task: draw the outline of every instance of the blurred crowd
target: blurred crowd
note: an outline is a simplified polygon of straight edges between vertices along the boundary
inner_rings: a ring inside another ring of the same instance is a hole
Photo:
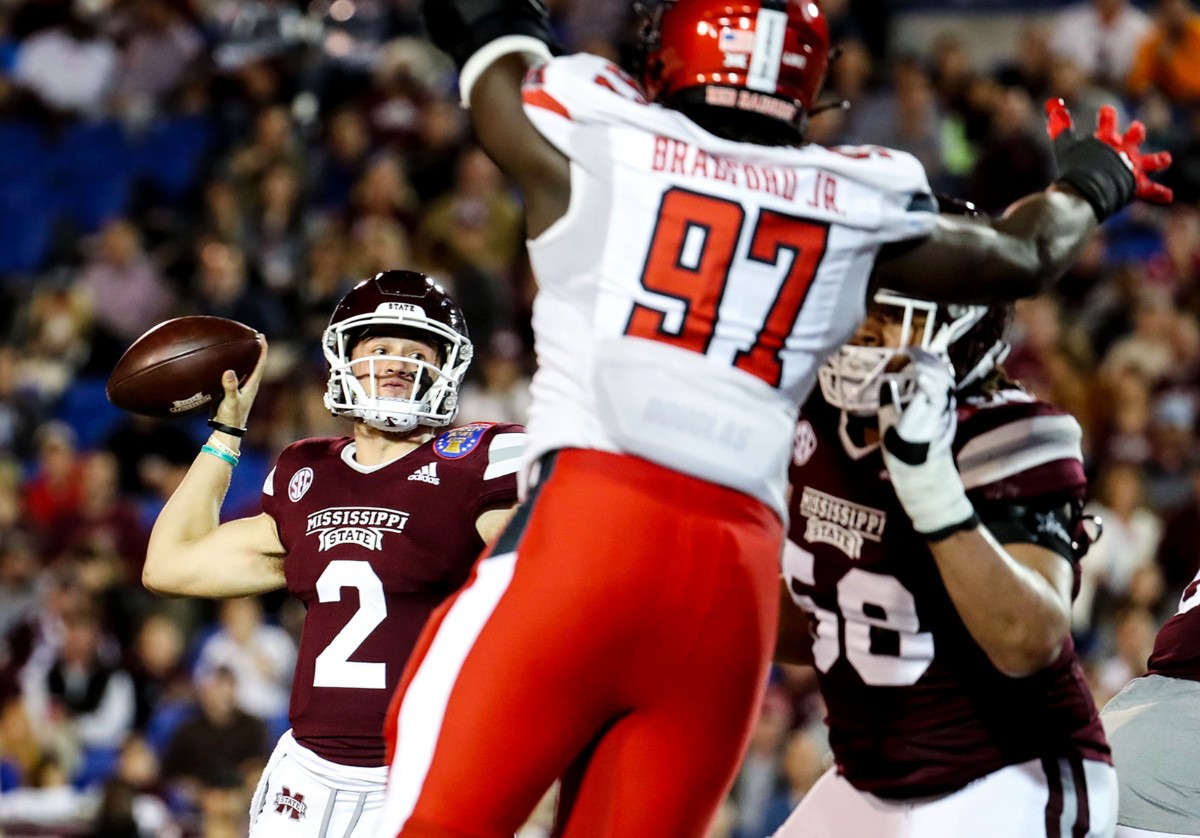
[[[106,374],[134,338],[163,319],[188,313],[233,317],[268,335],[271,362],[225,509],[229,517],[258,511],[259,491],[276,453],[295,438],[344,432],[320,405],[326,377],[319,340],[332,306],[355,281],[385,268],[410,267],[438,277],[462,304],[477,350],[459,420],[524,421],[533,362],[528,324],[532,285],[524,252],[522,208],[488,158],[472,143],[451,65],[424,43],[414,0],[0,0],[0,830],[9,835],[244,835],[247,803],[270,746],[283,729],[302,606],[282,594],[220,603],[156,598],[141,589],[140,568],[150,524],[208,434],[202,420],[162,422],[122,414],[104,400]],[[1165,180],[1177,193],[1171,209],[1134,206],[1106,224],[1055,292],[1018,305],[1007,369],[1029,389],[1071,411],[1082,422],[1095,511],[1105,532],[1084,562],[1074,630],[1100,704],[1143,670],[1153,636],[1200,565],[1200,14],[1188,0],[1085,0],[1026,28],[1009,63],[981,67],[951,26],[918,54],[893,49],[885,0],[824,0],[842,48],[826,87],[830,106],[810,123],[813,141],[900,147],[922,159],[937,192],[969,199],[990,213],[1047,184],[1055,174],[1040,107],[1046,96],[1062,96],[1083,131],[1106,102],[1146,124],[1152,146],[1176,155]],[[809,670],[777,669],[729,805],[720,834],[745,838],[769,835],[827,764],[821,705]],[[636,20],[621,0],[550,2],[564,44],[626,61],[635,49]]]

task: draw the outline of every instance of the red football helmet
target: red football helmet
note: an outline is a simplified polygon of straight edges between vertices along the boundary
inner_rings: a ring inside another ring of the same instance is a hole
[[[651,100],[688,112],[698,105],[711,112],[720,109],[755,115],[760,126],[765,119],[781,124],[802,141],[807,115],[811,113],[826,74],[830,49],[828,23],[816,0],[663,0],[652,15],[643,34],[645,52],[642,81]]]
[[[451,423],[457,411],[458,388],[474,353],[463,316],[456,302],[430,277],[414,271],[391,270],[360,282],[344,296],[332,315],[323,340],[323,350],[331,371],[324,402],[334,414],[361,419],[371,426],[385,431],[406,432],[420,425],[439,427]],[[374,355],[352,364],[351,356],[355,345],[367,335],[407,335],[433,345],[439,352],[437,365],[412,358]],[[388,362],[397,362],[416,371],[411,398],[391,398],[378,395],[375,366]],[[369,368],[364,382],[356,374],[364,364]]]

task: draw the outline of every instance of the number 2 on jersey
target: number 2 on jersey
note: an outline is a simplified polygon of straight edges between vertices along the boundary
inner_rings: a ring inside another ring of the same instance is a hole
[[[349,659],[363,642],[386,617],[387,605],[382,583],[368,561],[334,560],[329,563],[317,581],[316,589],[320,603],[341,601],[343,587],[355,588],[358,592],[359,606],[351,618],[315,659],[313,686],[370,689],[386,689],[386,664],[382,662],[350,661]]]
[[[829,230],[829,225],[762,209],[751,231],[742,257],[738,255],[746,221],[744,208],[736,202],[673,187],[664,194],[641,280],[646,290],[682,301],[685,310],[677,325],[670,312],[635,303],[625,331],[627,335],[668,343],[697,353],[706,353],[717,329],[723,301],[731,280],[745,282],[736,271],[738,263],[757,263],[784,268],[768,310],[759,316],[752,345],[737,352],[732,364],[776,387],[781,383],[782,367],[779,355],[795,323],[824,254]]]

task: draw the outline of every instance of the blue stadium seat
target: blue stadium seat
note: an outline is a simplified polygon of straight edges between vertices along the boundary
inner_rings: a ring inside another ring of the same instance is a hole
[[[153,124],[133,147],[133,166],[136,174],[143,177],[167,199],[173,201],[180,199],[198,182],[201,166],[213,140],[213,127],[203,115],[181,115],[162,118]]]
[[[189,700],[177,700],[163,703],[156,707],[147,722],[144,733],[147,743],[159,757],[163,755],[176,729],[183,723],[194,717],[199,711],[196,702]]]
[[[120,124],[114,120],[99,120],[78,123],[67,130],[52,151],[50,171],[58,209],[85,233],[95,232],[108,220],[124,213],[129,203],[132,185],[130,149]]]
[[[38,172],[29,172],[27,176],[0,177],[0,274],[18,274],[35,272],[42,267],[48,254],[53,237],[54,221],[54,208],[49,189]]]
[[[0,121],[0,183],[16,178],[23,179],[39,174],[44,176],[49,162],[49,145],[40,127],[32,122],[20,121]]]
[[[55,408],[55,416],[69,425],[76,432],[81,448],[96,449],[126,416],[123,412],[108,401],[105,392],[106,379],[102,377],[81,377],[76,378],[66,389]]]

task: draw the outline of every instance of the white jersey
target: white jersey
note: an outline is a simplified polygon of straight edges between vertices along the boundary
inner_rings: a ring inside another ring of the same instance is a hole
[[[553,448],[580,447],[627,453],[754,495],[783,513],[787,465],[798,406],[809,395],[821,362],[851,336],[864,315],[867,283],[881,245],[929,234],[936,214],[922,165],[906,153],[878,148],[769,147],[716,138],[676,111],[646,103],[639,88],[618,67],[598,57],[580,54],[555,59],[530,74],[524,88],[525,111],[537,129],[571,161],[571,201],[567,213],[528,246],[539,289],[533,316],[539,367],[534,379],[528,426],[531,461]]]

